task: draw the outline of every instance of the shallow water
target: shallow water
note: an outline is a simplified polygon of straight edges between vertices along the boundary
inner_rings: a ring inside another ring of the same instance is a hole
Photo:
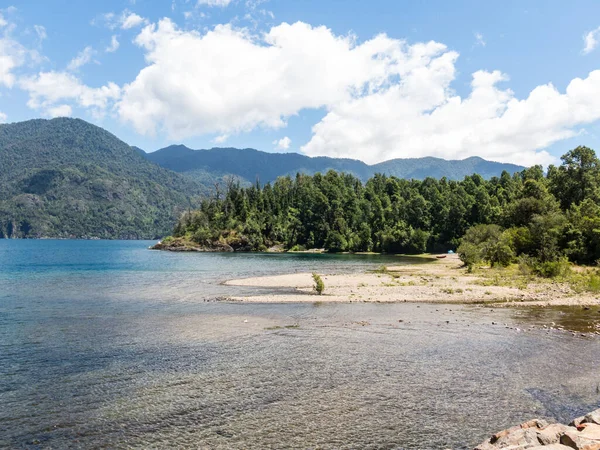
[[[556,319],[551,313],[440,305],[392,304],[239,304],[204,301],[228,294],[255,291],[220,285],[224,279],[263,274],[318,270],[322,273],[365,270],[389,263],[389,258],[375,256],[183,254],[147,251],[148,242],[58,241],[0,241],[0,448],[470,448],[496,430],[539,416],[564,421],[596,407],[600,398],[600,340],[592,337],[525,327]]]

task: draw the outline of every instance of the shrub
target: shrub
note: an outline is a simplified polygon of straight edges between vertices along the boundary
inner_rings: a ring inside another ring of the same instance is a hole
[[[325,286],[323,281],[321,277],[316,273],[312,273],[312,277],[315,284],[314,284],[313,288],[319,295],[323,295],[322,294],[325,289]]]
[[[571,267],[569,262],[567,258],[563,257],[558,260],[554,261],[550,261],[538,262],[534,267],[534,272],[538,275],[546,278],[550,278],[563,277],[567,275],[571,272]]]
[[[457,251],[461,260],[471,270],[472,266],[477,263],[483,261],[487,261],[493,266],[497,265],[508,266],[513,260],[515,255],[510,234],[502,231],[500,227],[496,225],[478,225],[468,229]]]
[[[600,292],[600,274],[596,273],[592,273],[594,274],[590,274],[588,283],[587,290],[593,292]]]

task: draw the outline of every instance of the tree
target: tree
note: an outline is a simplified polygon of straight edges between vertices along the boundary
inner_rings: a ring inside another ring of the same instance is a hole
[[[598,192],[600,180],[600,162],[591,148],[580,146],[561,156],[562,165],[557,168],[553,167],[549,168],[549,180],[552,192],[561,203],[561,207],[565,210],[569,208],[572,204],[576,205],[580,203],[586,198],[593,198],[598,201]]]

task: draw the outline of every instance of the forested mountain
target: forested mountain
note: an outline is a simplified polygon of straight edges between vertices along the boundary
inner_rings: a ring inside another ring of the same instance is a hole
[[[154,238],[167,234],[183,210],[195,205],[190,199],[200,194],[202,189],[196,182],[149,162],[142,154],[103,129],[78,119],[59,118],[50,120],[36,120],[0,125],[0,237],[88,237],[111,238]]]
[[[600,257],[600,163],[593,150],[580,146],[563,156],[560,167],[550,166],[546,175],[540,165],[512,175],[507,172],[485,181],[480,175],[471,175],[460,181],[428,178],[422,181],[377,175],[364,184],[355,176],[331,171],[324,175],[285,177],[263,187],[255,185],[245,188],[233,183],[221,198],[205,199],[198,211],[184,214],[174,231],[174,239],[164,241],[164,246],[186,246],[186,242],[205,248],[230,248],[234,250],[261,250],[278,243],[289,249],[322,248],[331,251],[377,251],[395,253],[417,253],[458,248],[467,263],[483,258],[493,263],[509,263],[518,255],[528,255],[543,264],[549,264],[563,257],[582,263],[595,263]]]
[[[262,184],[273,182],[281,175],[295,177],[298,172],[311,174],[333,170],[353,175],[364,182],[378,171],[404,178],[422,178],[428,175],[458,179],[476,172],[486,178],[506,170],[512,173],[520,167],[488,162],[476,157],[461,161],[447,161],[431,158],[395,160],[372,166],[351,159],[311,158],[297,154],[273,154],[250,149],[218,149],[194,151],[182,146],[174,146],[149,154],[138,148],[130,146],[105,130],[78,119],[60,118],[49,120],[36,120],[0,125],[0,238],[17,237],[157,238],[168,234],[183,211],[200,206],[199,197],[215,196],[215,182],[222,194],[235,178],[243,186],[252,186],[258,178]]]
[[[295,153],[269,153],[251,149],[217,148],[206,150],[192,150],[182,145],[175,145],[147,154],[147,158],[165,168],[185,174],[209,186],[221,181],[227,176],[235,176],[245,186],[255,183],[257,179],[262,183],[273,182],[280,176],[295,176],[297,172],[312,175],[316,173],[325,173],[330,170],[352,174],[364,182],[378,173],[401,178],[422,180],[428,177],[440,178],[445,177],[452,180],[460,180],[469,175],[476,173],[487,179],[499,175],[504,171],[511,173],[521,171],[525,167],[488,161],[481,158],[473,157],[463,160],[450,161],[432,157],[405,159],[396,159],[373,165],[368,165],[358,160],[321,157],[309,157]]]

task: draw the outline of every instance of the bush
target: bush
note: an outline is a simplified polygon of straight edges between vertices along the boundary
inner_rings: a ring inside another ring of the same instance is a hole
[[[315,284],[314,284],[313,288],[319,295],[323,295],[322,294],[325,289],[325,286],[323,281],[321,277],[316,273],[312,273],[312,277]]]
[[[457,251],[462,262],[470,269],[476,264],[481,262],[482,260],[480,249],[475,245],[469,242],[464,242],[458,247]]]
[[[467,230],[457,251],[461,260],[471,270],[474,264],[484,261],[488,262],[492,266],[498,265],[506,267],[514,260],[515,253],[513,246],[511,233],[504,231],[497,225],[477,225]]]
[[[571,265],[568,259],[563,257],[555,261],[542,261],[535,259],[531,259],[533,262],[533,272],[541,277],[547,278],[551,278],[564,277],[571,273]]]
[[[596,273],[592,273],[594,274],[590,274],[587,287],[587,290],[591,292],[600,292],[600,274]]]

